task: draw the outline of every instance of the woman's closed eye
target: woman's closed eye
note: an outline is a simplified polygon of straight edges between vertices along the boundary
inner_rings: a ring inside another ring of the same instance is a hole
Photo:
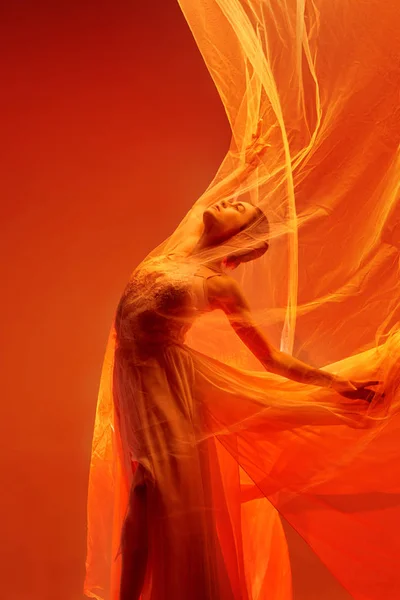
[[[246,209],[245,205],[241,202],[236,202],[232,199],[230,200],[228,200],[228,205],[229,204],[234,207],[237,211],[242,213],[246,211]]]

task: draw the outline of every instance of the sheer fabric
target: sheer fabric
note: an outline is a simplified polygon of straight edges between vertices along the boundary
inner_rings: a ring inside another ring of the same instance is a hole
[[[279,513],[297,530],[355,600],[395,598],[400,583],[397,566],[400,547],[396,528],[400,521],[399,417],[400,389],[399,167],[400,13],[396,1],[345,2],[317,0],[180,0],[180,5],[217,88],[232,129],[232,145],[213,182],[169,238],[149,255],[132,275],[121,298],[110,333],[99,390],[89,484],[86,594],[99,600],[117,600],[119,591],[121,529],[126,513],[129,490],[138,464],[144,470],[149,491],[149,568],[141,600],[265,600],[291,599],[290,565]],[[366,405],[346,400],[332,390],[297,383],[264,371],[232,332],[222,312],[208,312],[200,291],[198,273],[204,263],[256,246],[260,240],[245,233],[202,253],[190,254],[201,231],[203,210],[218,199],[244,198],[261,207],[270,220],[269,249],[260,259],[241,265],[236,274],[252,306],[256,321],[273,344],[311,364],[352,379],[381,379],[386,399]],[[244,150],[261,116],[263,120],[262,136],[271,147],[257,168],[238,186],[234,181],[244,162]]]

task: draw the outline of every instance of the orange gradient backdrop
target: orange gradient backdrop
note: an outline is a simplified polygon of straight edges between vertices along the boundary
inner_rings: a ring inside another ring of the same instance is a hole
[[[3,91],[0,100],[2,122],[2,216],[1,221],[2,343],[1,495],[2,539],[0,596],[9,600],[82,600],[86,535],[86,500],[91,438],[102,360],[113,311],[129,273],[148,251],[170,234],[186,211],[209,184],[229,146],[229,127],[220,101],[176,0],[138,1],[131,0],[10,2],[1,9],[0,34]],[[344,600],[348,597],[296,535],[287,528],[294,569],[295,600]]]

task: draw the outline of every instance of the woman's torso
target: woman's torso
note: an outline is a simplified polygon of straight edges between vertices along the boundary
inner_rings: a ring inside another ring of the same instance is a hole
[[[210,268],[191,261],[174,260],[166,256],[143,264],[133,273],[121,297],[117,310],[115,321],[118,347],[130,351],[145,351],[149,353],[159,352],[164,345],[175,343],[183,343],[186,334],[196,318],[213,309],[207,294],[207,281],[211,278],[223,274]]]

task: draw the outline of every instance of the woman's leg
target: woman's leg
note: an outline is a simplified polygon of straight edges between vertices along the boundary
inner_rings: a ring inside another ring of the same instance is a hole
[[[139,600],[143,586],[146,573],[148,554],[147,506],[147,490],[145,478],[144,479],[142,468],[139,466],[135,474],[130,493],[128,512],[124,524],[122,532],[121,548],[122,554],[122,566],[120,588],[120,600]]]

